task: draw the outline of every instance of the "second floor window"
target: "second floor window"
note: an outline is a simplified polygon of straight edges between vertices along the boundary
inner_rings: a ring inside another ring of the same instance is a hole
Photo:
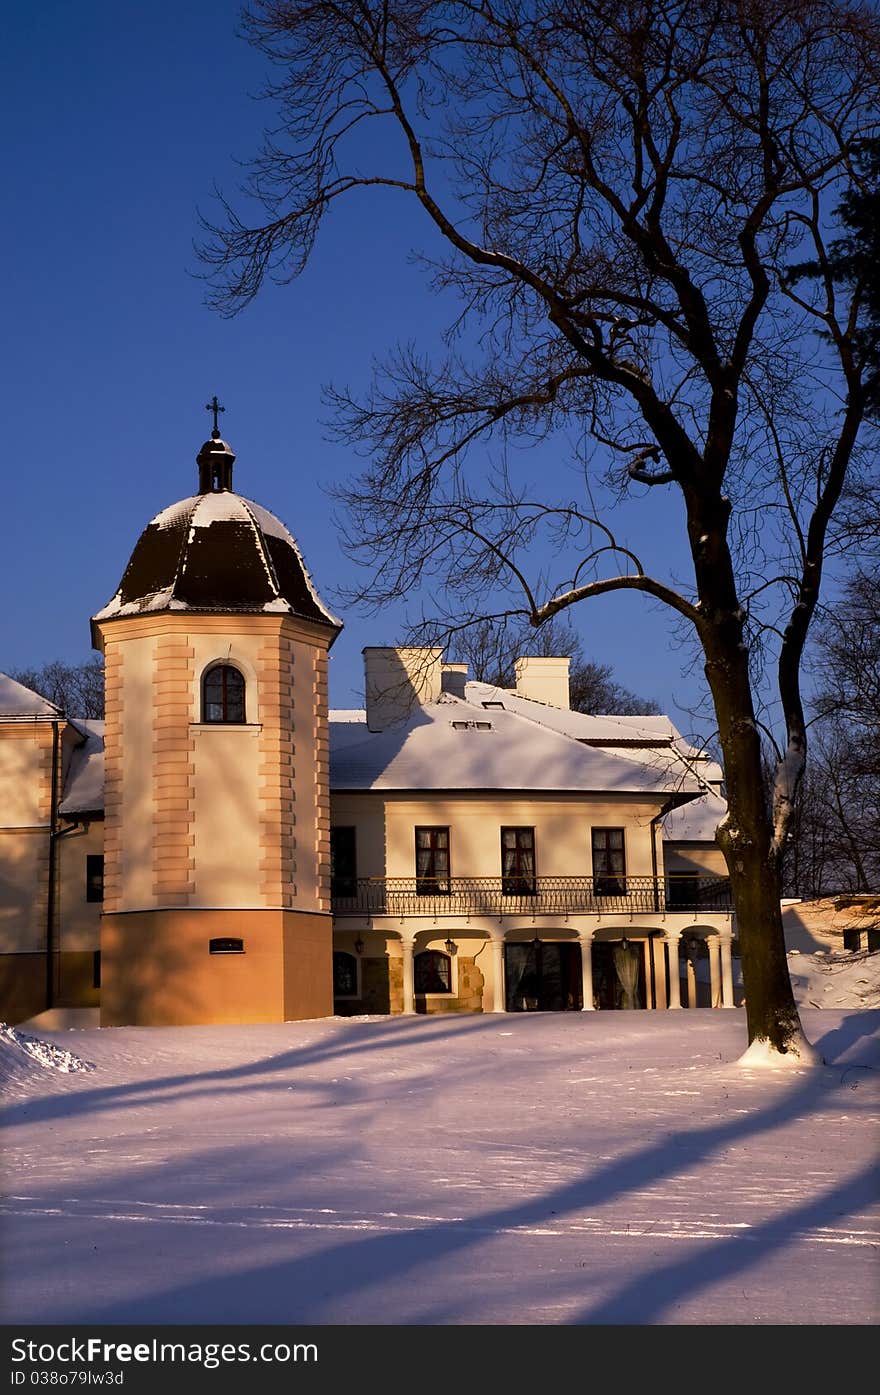
[[[624,831],[622,828],[592,828],[592,859],[594,890],[595,896],[626,895],[626,877]]]
[[[501,829],[502,891],[503,895],[534,895],[536,891],[535,866],[535,844],[534,829],[530,827],[506,827]]]
[[[232,723],[243,724],[245,720],[245,681],[241,672],[230,664],[217,664],[206,672],[203,681],[202,721],[206,723]]]
[[[450,894],[449,867],[449,827],[416,827],[415,832],[416,889],[418,894]]]
[[[334,899],[351,898],[355,897],[357,892],[356,831],[355,826],[332,826],[330,832],[330,853],[331,895]]]

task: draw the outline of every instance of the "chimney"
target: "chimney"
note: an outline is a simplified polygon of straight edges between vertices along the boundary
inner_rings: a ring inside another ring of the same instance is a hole
[[[464,686],[467,681],[468,663],[443,663],[442,665],[442,691],[463,699],[465,698]]]
[[[438,647],[371,647],[364,648],[366,710],[368,730],[379,733],[392,725],[407,721],[419,707],[437,700],[442,690],[442,649]]]
[[[516,692],[518,696],[528,698],[566,710],[570,709],[569,676],[570,657],[520,657],[515,660]]]

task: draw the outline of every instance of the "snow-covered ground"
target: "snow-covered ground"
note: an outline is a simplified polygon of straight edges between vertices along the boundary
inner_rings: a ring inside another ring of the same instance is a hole
[[[880,1319],[877,1151],[880,1113],[880,1010],[807,1009],[803,1024],[829,1064],[815,1071],[747,1071],[737,1062],[746,1042],[742,1010],[326,1020],[271,1026],[91,1030],[53,1033],[52,1040],[95,1070],[55,1070],[7,1036],[0,1038],[0,1056],[6,1064],[3,1322],[369,1323],[871,1324]]]
[[[788,958],[789,971],[798,1007],[838,1008],[880,1008],[880,953],[866,951],[820,950],[810,953],[803,953],[796,950],[789,951]]]

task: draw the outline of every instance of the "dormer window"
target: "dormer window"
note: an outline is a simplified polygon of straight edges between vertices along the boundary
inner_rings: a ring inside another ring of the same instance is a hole
[[[217,664],[207,670],[203,678],[202,707],[202,720],[206,723],[245,724],[245,681],[241,672],[230,664]]]

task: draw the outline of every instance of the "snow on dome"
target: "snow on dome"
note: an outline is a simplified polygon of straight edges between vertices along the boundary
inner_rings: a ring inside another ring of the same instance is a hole
[[[307,586],[313,600],[332,621],[341,628],[343,622],[328,610],[323,604],[317,591],[301,550],[293,536],[281,521],[273,514],[261,506],[251,501],[247,501],[248,506],[258,525],[266,538],[278,538],[292,549],[297,557]]]
[[[279,537],[296,546],[293,538],[282,522],[273,514],[258,504],[249,501],[249,506],[257,522],[266,536],[274,536]]]
[[[203,492],[179,501],[158,513],[139,537],[114,598],[93,617],[94,622],[159,611],[214,611],[258,613],[288,613],[339,631],[342,623],[323,604],[292,535],[274,515],[255,503],[227,489]]]
[[[190,518],[190,528],[207,527],[216,522],[234,519],[241,520],[246,516],[245,501],[239,496],[230,492],[219,492],[201,495],[196,498],[195,505]]]
[[[169,506],[158,514],[152,521],[153,525],[160,529],[172,527],[188,518],[192,509],[201,496],[196,495],[185,498]]]

